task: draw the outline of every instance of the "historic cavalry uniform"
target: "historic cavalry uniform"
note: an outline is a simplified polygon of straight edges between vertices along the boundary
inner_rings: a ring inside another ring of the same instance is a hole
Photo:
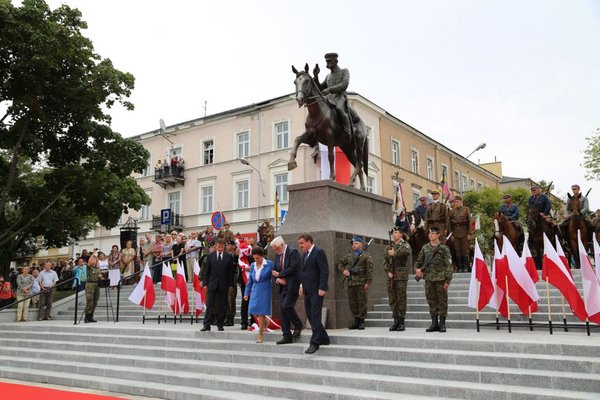
[[[455,264],[458,272],[466,272],[470,270],[469,256],[470,244],[467,236],[472,234],[471,219],[469,208],[463,206],[453,207],[450,211],[450,231],[452,232],[452,236],[451,240],[455,251]],[[463,200],[457,196],[456,200]]]
[[[370,285],[373,279],[373,264],[371,256],[366,251],[354,251],[347,254],[340,259],[337,264],[337,269],[341,272],[348,270],[350,274],[347,279],[348,285],[348,296],[349,306],[354,318],[354,323],[348,328],[353,329],[364,329],[364,323],[367,313],[367,305],[368,297],[365,288],[365,284]],[[355,237],[352,241],[360,241],[362,244],[362,239]]]
[[[425,221],[425,227],[424,227],[426,231],[434,227],[439,229],[441,236],[444,237],[446,233],[450,231],[449,226],[449,214],[447,206],[443,202],[435,201],[427,207]],[[439,194],[439,191],[436,192]],[[431,192],[433,193],[437,191]]]
[[[87,273],[87,281],[85,289],[86,302],[85,311],[84,309],[85,316],[84,321],[85,323],[92,322],[97,322],[93,317],[97,304],[99,297],[99,290],[98,281],[101,279],[100,270],[96,264],[91,266],[89,262],[86,267]]]
[[[500,208],[500,213],[506,216],[508,220],[512,222],[514,221],[518,222],[519,218],[519,210],[517,205],[513,204],[503,204]]]
[[[538,212],[542,213],[547,216],[550,216],[550,213],[552,205],[550,199],[544,193],[540,193],[536,196],[532,195],[528,200],[528,207],[535,208]]]
[[[417,258],[415,266],[423,272],[425,281],[425,292],[429,307],[432,320],[432,324],[426,331],[430,332],[439,330],[445,332],[445,324],[448,308],[448,293],[444,288],[444,284],[451,284],[453,270],[452,272],[451,256],[449,248],[441,243],[435,246],[428,242],[421,250]],[[438,315],[441,319],[438,325]]]
[[[217,236],[218,238],[222,238],[225,240],[225,244],[235,240],[235,236],[233,232],[229,229],[230,224],[225,224],[225,227],[221,230],[219,232]]]
[[[384,252],[384,268],[387,278],[387,289],[389,305],[392,311],[394,323],[389,331],[405,331],[404,323],[407,306],[407,293],[408,267],[407,263],[412,250],[408,242],[402,239],[397,243],[393,242],[391,245],[387,246]],[[390,250],[395,251],[393,256],[388,255]],[[387,275],[390,273],[394,274],[392,278]]]

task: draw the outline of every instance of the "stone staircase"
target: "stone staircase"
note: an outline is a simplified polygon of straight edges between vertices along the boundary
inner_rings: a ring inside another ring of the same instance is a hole
[[[365,331],[330,330],[331,346],[323,346],[315,355],[305,355],[310,332],[304,332],[299,342],[282,346],[273,343],[281,337],[277,332],[266,335],[265,344],[257,344],[253,333],[239,330],[239,323],[223,332],[199,332],[199,325],[149,322],[142,326],[140,308],[126,301],[132,287],[123,289],[120,323],[105,322],[105,310],[98,309],[96,313],[100,323],[73,325],[73,310],[58,311],[55,321],[0,324],[0,378],[54,384],[120,393],[126,396],[141,396],[165,399],[296,399],[300,400],[361,399],[400,399],[415,400],[428,398],[526,400],[600,399],[600,342],[597,329],[589,337],[581,330],[565,332],[557,328],[552,336],[544,329],[515,329],[511,335],[505,330],[485,329],[475,332],[475,313],[465,306],[469,274],[456,274],[450,292],[450,313],[447,333],[425,333],[423,328],[429,323],[422,285],[412,281],[409,285],[409,313],[406,332],[389,332],[387,328],[392,322],[386,299],[382,299],[369,314],[368,327]],[[557,322],[562,321],[560,299],[557,293],[551,293],[553,315]],[[495,313],[482,313],[482,319],[493,321]]]

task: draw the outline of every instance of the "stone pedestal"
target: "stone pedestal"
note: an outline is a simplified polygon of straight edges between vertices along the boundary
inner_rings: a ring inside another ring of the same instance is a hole
[[[383,268],[383,252],[389,241],[388,231],[393,227],[391,208],[392,200],[357,189],[329,181],[318,181],[289,186],[289,207],[285,222],[277,233],[290,245],[297,248],[297,238],[302,233],[309,233],[313,238],[316,245],[324,249],[327,255],[330,271],[328,284],[329,288],[324,305],[328,310],[327,328],[346,328],[353,319],[348,306],[346,287],[340,288],[344,277],[336,268],[336,262],[345,254],[351,251],[351,238],[355,235],[361,235],[367,243],[373,237],[373,241],[367,251],[372,256],[374,264],[374,279],[369,292],[369,308],[376,301],[386,296],[386,280]],[[275,288],[273,309],[275,317],[279,317],[279,307],[278,290]],[[302,298],[295,306],[302,319],[306,320]]]

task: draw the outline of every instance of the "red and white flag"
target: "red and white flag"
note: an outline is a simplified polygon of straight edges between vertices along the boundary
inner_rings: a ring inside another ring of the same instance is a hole
[[[193,282],[193,286],[195,294],[195,314],[197,318],[201,313],[205,311],[206,307],[205,303],[206,299],[206,288],[201,286],[199,276],[200,272],[200,268],[198,260],[194,260],[194,265],[193,272],[194,270]]]
[[[505,278],[508,273],[508,264],[505,257],[501,255],[496,241],[494,241],[494,259],[492,269],[492,282],[494,289],[494,293],[489,302],[489,305],[500,312],[503,317],[508,318],[508,309],[506,296],[505,283]]]
[[[600,325],[600,283],[593,269],[589,258],[581,239],[581,231],[578,231],[578,245],[584,296],[585,305],[586,311],[588,315],[588,319],[593,322]]]
[[[252,249],[248,242],[242,238],[243,239],[237,240],[238,249],[239,249],[238,265],[240,269],[239,273],[242,274],[243,281],[245,286],[248,281],[250,272],[249,271],[250,264],[249,263],[249,256],[251,255]]]
[[[523,245],[522,259],[529,274],[533,282],[536,283],[539,281],[539,275],[537,271],[535,262],[528,246],[527,241],[526,240]]]
[[[155,301],[155,292],[153,283],[150,271],[149,265],[147,262],[145,266],[140,280],[131,294],[128,299],[135,304],[139,305],[148,309],[152,309]]]
[[[562,247],[558,238],[558,236],[555,236],[556,250],[560,260],[564,263],[563,264],[568,272],[571,276],[572,278],[572,273],[570,267],[569,262]]]
[[[178,309],[176,299],[176,284],[175,280],[172,275],[172,270],[166,262],[163,262],[162,269],[161,285],[161,289],[165,292],[165,301],[170,307],[176,315],[178,313]]]
[[[477,240],[475,238],[474,258],[472,268],[468,299],[468,306],[472,308],[476,308],[480,311],[487,305],[494,294],[494,287],[486,264]],[[477,289],[479,289],[479,297],[477,300]]]
[[[177,260],[177,266],[176,289],[176,294],[177,302],[179,306],[179,313],[183,313],[186,316],[189,312],[189,306],[187,285],[185,277],[185,272],[179,260]]]
[[[569,304],[574,315],[584,321],[587,317],[587,313],[585,309],[585,305],[578,291],[571,275],[546,235],[544,233],[544,249],[542,273],[542,279],[547,281],[561,292]]]
[[[595,235],[594,233],[593,238],[594,255],[595,261],[595,265],[596,267],[595,272],[598,279],[600,282],[600,245],[597,240]]]
[[[526,268],[522,258],[518,256],[511,243],[506,236],[503,236],[503,254],[505,254],[508,262],[509,272],[508,278],[509,288],[508,295],[519,307],[523,314],[528,314],[530,311],[535,313],[538,309],[538,305],[539,295],[535,287],[535,284]]]
[[[274,320],[269,316],[265,316],[266,319],[268,323],[266,332],[271,332],[275,330],[281,329],[280,322],[279,320]],[[254,321],[255,321],[249,328],[250,333],[251,332],[260,330],[259,329],[258,324],[258,319],[257,317],[253,317]]]

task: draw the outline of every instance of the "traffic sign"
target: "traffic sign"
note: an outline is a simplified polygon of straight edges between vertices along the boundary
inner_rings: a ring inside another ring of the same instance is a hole
[[[225,218],[224,214],[218,211],[212,214],[211,221],[213,228],[217,229],[218,230],[222,229],[225,222]]]
[[[161,225],[171,225],[172,221],[172,210],[170,209],[162,209],[161,212]]]

